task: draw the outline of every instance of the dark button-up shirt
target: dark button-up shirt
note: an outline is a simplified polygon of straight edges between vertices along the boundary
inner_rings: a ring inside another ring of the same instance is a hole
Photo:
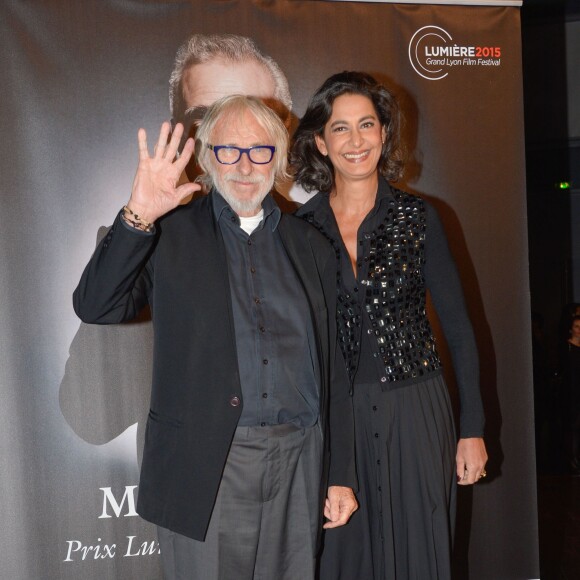
[[[240,219],[223,198],[214,189],[213,196],[213,208],[224,240],[227,256],[238,362],[242,392],[243,410],[238,424],[243,426],[272,425],[291,423],[305,427],[315,425],[319,414],[319,372],[314,330],[309,304],[301,283],[285,251],[277,227],[282,213],[269,195],[263,200],[264,217],[256,229],[249,235],[240,227]]]

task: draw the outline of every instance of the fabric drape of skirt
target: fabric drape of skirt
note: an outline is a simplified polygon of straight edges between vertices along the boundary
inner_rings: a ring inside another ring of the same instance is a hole
[[[451,553],[456,501],[456,485],[455,464],[456,440],[449,395],[442,374],[419,382],[383,393],[380,384],[356,384],[354,394],[357,464],[359,483],[358,499],[360,506],[346,526],[326,531],[320,567],[320,580],[447,580],[451,578]]]

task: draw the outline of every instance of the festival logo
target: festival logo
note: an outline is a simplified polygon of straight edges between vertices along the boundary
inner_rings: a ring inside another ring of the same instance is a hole
[[[428,80],[440,80],[448,76],[452,69],[459,67],[501,66],[501,47],[497,46],[458,44],[454,42],[451,34],[442,28],[434,25],[428,25],[417,30],[413,35],[409,43],[408,54],[411,65],[417,74]]]

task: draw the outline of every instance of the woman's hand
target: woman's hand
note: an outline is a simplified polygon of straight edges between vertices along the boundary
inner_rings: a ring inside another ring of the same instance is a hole
[[[483,438],[463,438],[458,441],[456,458],[457,476],[459,485],[470,485],[476,483],[481,478],[486,476],[485,466],[488,458]]]
[[[176,187],[182,172],[192,156],[194,145],[193,141],[190,137],[186,142],[180,157],[175,159],[178,147],[183,131],[183,124],[177,123],[169,142],[167,142],[170,130],[169,122],[163,122],[153,156],[149,155],[146,132],[141,128],[138,133],[139,163],[133,184],[131,197],[126,206],[142,220],[151,223],[178,206],[182,199],[202,188],[199,184],[191,183],[186,183]]]
[[[348,487],[338,486],[330,486],[327,491],[327,497],[325,501],[324,514],[328,521],[322,526],[326,529],[339,527],[344,525],[349,521],[350,517],[358,508],[358,503],[352,489]]]

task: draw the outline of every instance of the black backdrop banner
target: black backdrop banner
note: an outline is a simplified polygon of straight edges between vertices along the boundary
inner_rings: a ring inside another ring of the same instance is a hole
[[[150,375],[151,325],[145,320],[117,327],[100,328],[80,324],[72,311],[71,294],[96,243],[100,226],[108,225],[128,197],[137,160],[136,132],[143,125],[152,136],[168,115],[168,80],[177,47],[192,33],[236,33],[252,37],[264,51],[275,58],[289,79],[296,118],[302,114],[310,95],[329,74],[347,69],[368,71],[395,89],[407,114],[405,139],[412,156],[402,187],[429,198],[439,209],[458,263],[481,354],[482,387],[488,420],[486,437],[491,457],[487,479],[472,489],[460,489],[455,565],[458,579],[518,579],[539,577],[533,430],[523,131],[519,8],[304,1],[55,0],[44,2],[4,0],[0,6],[0,60],[2,76],[0,167],[0,387],[1,577],[13,580],[49,579],[160,579],[156,530],[135,514],[140,442],[147,410]]]

